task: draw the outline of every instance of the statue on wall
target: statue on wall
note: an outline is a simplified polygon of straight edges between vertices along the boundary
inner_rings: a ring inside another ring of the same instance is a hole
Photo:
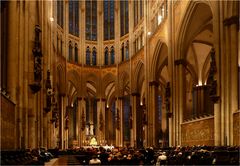
[[[214,77],[215,73],[216,75],[217,70],[215,56],[215,51],[213,47],[210,52],[211,60],[210,65],[210,69],[208,81],[207,83],[210,85],[210,96],[212,100],[214,103],[218,101],[219,100],[219,96],[217,96],[217,81]]]
[[[94,125],[92,124],[90,124],[90,130],[89,134],[92,135],[94,135]]]
[[[41,30],[39,25],[36,25],[35,28],[35,34],[34,47],[32,51],[33,52],[34,60],[34,70],[33,68],[34,74],[34,83],[33,83],[29,85],[31,89],[33,92],[34,93],[38,92],[41,88],[42,72],[42,54],[41,47],[40,34]]]

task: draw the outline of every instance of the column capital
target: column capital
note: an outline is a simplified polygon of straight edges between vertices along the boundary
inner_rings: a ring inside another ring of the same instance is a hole
[[[182,58],[182,59],[175,60],[174,63],[175,66],[182,65],[185,67],[187,66],[187,61],[186,60]]]
[[[60,93],[58,94],[62,97],[65,97],[66,95],[66,93]]]
[[[224,19],[223,22],[224,26],[229,26],[233,24],[237,24],[235,25],[239,26],[239,16],[231,16],[231,17]]]
[[[102,98],[96,98],[96,100],[98,103],[101,99]]]
[[[119,96],[118,99],[121,100],[125,97],[122,96]]]
[[[97,101],[106,101],[106,98],[96,98]]]
[[[100,100],[105,101],[106,101],[106,98],[103,98]]]
[[[155,87],[159,86],[159,82],[157,81],[151,81],[150,83],[149,81],[149,86],[157,86]]]
[[[130,95],[140,97],[140,93],[136,92],[135,92]]]

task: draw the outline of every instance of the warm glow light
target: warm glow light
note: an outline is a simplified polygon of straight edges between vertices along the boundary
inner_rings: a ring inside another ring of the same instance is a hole
[[[143,104],[141,100],[140,104],[142,107]]]
[[[160,15],[158,15],[158,26],[162,21],[162,16]]]
[[[202,82],[203,81],[199,80],[198,85],[201,86],[202,86]]]
[[[54,18],[52,17],[50,17],[50,21],[53,22],[54,20]]]
[[[109,108],[109,107],[108,103],[106,107]]]
[[[151,32],[146,33],[149,35],[151,35]]]

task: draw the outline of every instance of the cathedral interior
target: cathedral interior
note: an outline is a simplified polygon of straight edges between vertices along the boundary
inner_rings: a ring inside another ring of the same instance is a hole
[[[211,146],[240,146],[240,66],[239,43],[239,1],[177,0],[75,0],[50,0],[46,1],[38,0],[27,1],[23,0],[1,1],[1,150],[33,149],[43,147],[47,149],[57,148],[62,150],[93,146],[132,147],[137,148],[150,147],[159,148],[202,145]]]

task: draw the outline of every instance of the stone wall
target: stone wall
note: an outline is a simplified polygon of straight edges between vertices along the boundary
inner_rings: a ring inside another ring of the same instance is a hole
[[[214,118],[212,117],[208,117],[210,118],[206,118],[193,121],[189,122],[186,122],[181,125],[181,145],[214,145]]]
[[[15,104],[13,103],[8,99],[5,96],[1,95],[1,150],[14,149],[15,147],[15,109]]]
[[[233,145],[238,145],[239,147],[240,143],[240,112],[237,112],[233,114]]]

